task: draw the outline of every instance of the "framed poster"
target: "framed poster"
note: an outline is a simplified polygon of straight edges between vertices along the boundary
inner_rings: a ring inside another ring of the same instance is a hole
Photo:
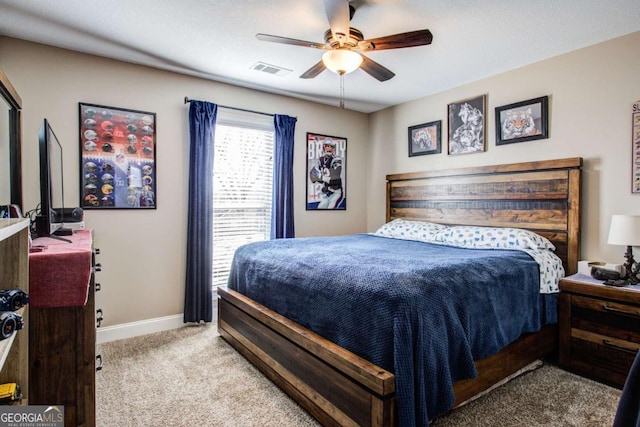
[[[632,183],[632,193],[640,193],[640,100],[633,104],[632,111]]]
[[[501,145],[528,141],[548,138],[548,96],[537,98],[495,108],[496,132],[496,145]]]
[[[409,157],[423,155],[441,153],[441,120],[431,122],[413,126],[408,128],[408,143]]]
[[[80,172],[80,193],[81,197],[80,206],[84,209],[155,209],[157,204],[156,195],[156,117],[155,113],[105,106],[80,103],[79,108]]]
[[[306,210],[346,210],[346,169],[347,139],[342,137],[330,136],[313,133],[307,133],[307,165]]]
[[[481,152],[485,152],[485,137],[486,127],[485,123],[486,95],[477,96],[477,97],[455,102],[448,105],[448,154],[452,155]]]

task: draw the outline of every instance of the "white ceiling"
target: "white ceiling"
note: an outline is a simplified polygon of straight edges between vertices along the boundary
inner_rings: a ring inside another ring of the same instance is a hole
[[[329,27],[322,0],[0,0],[0,35],[8,36],[92,54],[332,105],[339,106],[340,78],[327,70],[314,79],[300,79],[299,75],[318,62],[323,50],[258,41],[254,36],[258,32],[323,43],[323,34]],[[428,28],[433,34],[433,45],[366,53],[370,58],[395,72],[396,76],[389,81],[379,82],[360,69],[344,77],[345,107],[356,111],[370,112],[442,91],[489,76],[640,30],[640,0],[353,0],[356,11],[350,25],[363,32],[365,39]],[[258,61],[292,70],[282,77],[250,69]]]

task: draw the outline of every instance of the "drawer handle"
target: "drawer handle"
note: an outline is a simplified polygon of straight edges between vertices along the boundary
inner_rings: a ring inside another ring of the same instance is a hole
[[[97,367],[96,365],[96,371],[98,371],[102,370],[103,366],[103,360],[101,355],[99,354],[97,355],[96,356],[96,361],[100,362],[99,363]]]
[[[94,254],[96,254],[97,255],[101,253],[100,248],[94,248]]]
[[[94,269],[97,273],[98,272],[102,271],[102,268],[101,263],[96,263],[94,267]]]
[[[605,304],[603,307],[604,310],[607,311],[634,316],[640,316],[640,311],[629,311],[611,307]]]
[[[602,340],[603,344],[606,346],[612,347],[621,350],[635,355],[638,351],[638,349],[636,349],[620,345],[620,344],[615,343],[608,340]]]
[[[101,284],[99,283],[95,283],[94,288],[95,286],[95,290],[96,292],[101,290]]]
[[[97,311],[96,309],[96,315],[97,315],[96,319],[97,323],[97,327],[100,327],[101,325],[101,321],[104,320],[102,309],[98,309]]]

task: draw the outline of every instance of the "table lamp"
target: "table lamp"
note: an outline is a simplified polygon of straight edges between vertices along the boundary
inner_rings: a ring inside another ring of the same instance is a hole
[[[638,266],[633,257],[632,250],[632,246],[640,246],[640,216],[626,215],[612,215],[608,239],[608,244],[617,245],[623,245],[628,247],[624,255],[627,261],[624,265],[626,272],[626,276],[622,278],[632,283],[636,283],[640,282]]]

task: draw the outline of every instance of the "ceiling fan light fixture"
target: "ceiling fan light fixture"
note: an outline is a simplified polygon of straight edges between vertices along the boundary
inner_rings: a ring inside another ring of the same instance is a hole
[[[328,69],[339,75],[342,75],[350,73],[356,70],[361,64],[363,60],[362,56],[358,53],[347,49],[336,49],[328,51],[323,54],[322,59],[323,62]]]

